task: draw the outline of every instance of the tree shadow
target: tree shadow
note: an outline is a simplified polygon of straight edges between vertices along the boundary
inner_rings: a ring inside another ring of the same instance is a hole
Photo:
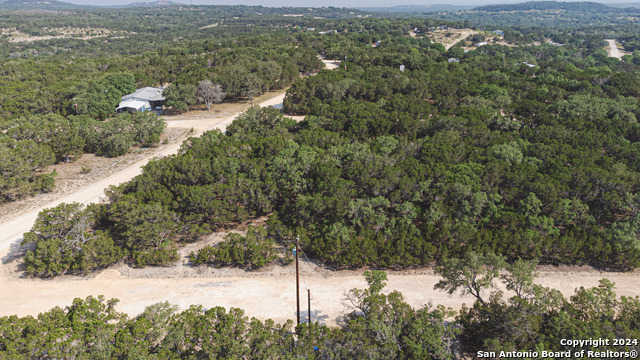
[[[317,310],[312,310],[311,313],[311,319],[312,323],[317,323],[321,325],[326,325],[326,321],[328,320],[329,316]],[[301,323],[308,323],[309,319],[309,311],[307,310],[302,311],[301,309],[300,315],[300,319]],[[295,317],[295,313],[294,311],[294,315]]]
[[[2,264],[6,264],[10,263],[19,258],[23,257],[28,250],[33,250],[35,244],[23,245],[22,243],[22,239],[18,239],[18,240],[10,245],[9,250],[6,255],[2,257]]]
[[[348,325],[348,321],[349,319],[347,315],[341,315],[336,318],[336,324],[341,327],[345,327]]]

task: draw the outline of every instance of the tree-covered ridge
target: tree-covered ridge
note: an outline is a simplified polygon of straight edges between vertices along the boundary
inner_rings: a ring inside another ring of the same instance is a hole
[[[352,289],[346,295],[349,311],[335,328],[315,322],[294,327],[291,320],[282,325],[269,320],[249,319],[241,309],[216,307],[206,309],[201,306],[192,306],[181,312],[166,302],[147,307],[143,313],[132,318],[116,310],[117,300],[106,300],[102,297],[78,299],[65,308],[56,307],[35,317],[0,316],[0,357],[13,359],[54,358],[95,359],[298,359],[455,359],[475,356],[479,351],[612,351],[623,352],[636,351],[640,348],[636,340],[622,346],[578,346],[573,348],[562,345],[560,339],[637,339],[640,335],[640,301],[636,298],[616,297],[613,283],[603,280],[598,287],[577,290],[573,296],[566,298],[556,290],[534,284],[533,263],[518,262],[504,272],[499,280],[492,269],[500,268],[500,258],[470,254],[465,263],[449,264],[438,270],[444,277],[441,286],[454,290],[475,288],[474,275],[486,280],[478,287],[484,291],[496,290],[491,286],[501,280],[513,293],[507,300],[502,293],[494,291],[490,299],[477,299],[471,308],[464,307],[457,313],[443,307],[427,305],[416,310],[405,302],[401,293],[385,291],[387,274],[377,271],[363,273],[369,285],[364,289]],[[490,258],[499,262],[489,269],[486,261]]]
[[[68,10],[82,8],[83,6],[74,4],[67,2],[62,1],[50,0],[45,1],[39,0],[4,0],[0,2],[0,9],[5,10],[32,10],[36,9],[41,10]]]
[[[604,4],[596,2],[568,2],[546,1],[532,1],[513,4],[507,4],[489,5],[473,8],[477,11],[497,12],[506,11],[518,11],[541,10],[568,10],[590,12],[601,12],[605,11],[618,12],[624,12],[630,9],[622,9],[608,6]]]
[[[92,7],[62,11],[7,11],[0,8],[0,58],[37,57],[52,55],[74,55],[84,57],[88,55],[139,54],[175,46],[181,43],[208,40],[220,41],[243,35],[258,36],[273,32],[290,33],[309,33],[336,28],[337,24],[348,26],[354,18],[362,17],[364,13],[358,10],[342,8],[279,8],[256,6],[197,6],[182,4],[178,6],[155,7],[111,8]],[[35,41],[24,41],[10,42],[11,34],[14,30],[27,36],[55,36]],[[98,37],[88,38],[80,36],[98,29],[103,30]],[[58,37],[70,28],[78,31],[75,36]]]
[[[547,37],[555,37],[555,32],[568,30],[575,36],[580,37],[593,34],[600,34],[600,39],[604,34],[619,33],[621,37],[625,32],[619,28],[623,26],[632,26],[634,34],[638,31],[637,18],[640,14],[640,10],[629,4],[609,5],[597,2],[581,1],[570,2],[546,1],[530,1],[512,4],[501,4],[481,6],[470,10],[450,11],[443,13],[424,15],[433,18],[462,22],[470,25],[489,29],[504,28],[518,32],[528,32],[533,29]]]

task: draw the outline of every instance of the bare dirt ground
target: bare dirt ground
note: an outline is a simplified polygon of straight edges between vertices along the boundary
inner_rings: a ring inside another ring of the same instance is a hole
[[[452,28],[445,30],[438,30],[427,33],[427,35],[431,40],[435,42],[440,43],[448,50],[456,44],[470,36],[478,33],[479,32],[471,29],[453,29]]]
[[[607,49],[608,56],[610,57],[614,57],[618,59],[620,59],[624,56],[629,54],[629,53],[622,50],[621,49],[619,45],[615,39],[607,39],[605,40],[608,44]]]
[[[341,62],[340,60],[336,60],[324,59],[321,58],[321,61],[324,63],[325,69],[329,70],[333,70],[339,67]]]
[[[467,39],[472,35],[478,34],[482,34],[485,38],[484,42],[488,45],[498,45],[510,47],[517,47],[518,45],[505,41],[504,38],[493,33],[489,32],[482,32],[471,29],[450,29],[444,30],[436,30],[425,34],[433,41],[442,44],[448,50],[457,44],[461,44],[465,52],[471,51],[476,49],[479,47]],[[418,35],[413,31],[409,31],[409,36],[414,38]]]
[[[193,267],[188,264],[188,254],[203,246],[221,241],[226,233],[215,233],[198,242],[181,249],[181,260],[173,267],[149,267],[141,269],[132,268],[124,264],[118,264],[89,277],[65,276],[51,280],[22,278],[16,260],[0,265],[0,316],[12,314],[23,315],[36,315],[55,306],[64,306],[70,304],[74,298],[100,295],[121,299],[117,309],[135,317],[148,305],[167,300],[183,309],[193,304],[199,304],[208,307],[217,306],[243,308],[249,316],[262,319],[271,318],[279,322],[295,318],[295,267],[293,263],[286,266],[272,265],[258,271],[250,272],[235,268],[216,269],[203,266]],[[335,325],[344,314],[352,310],[345,296],[349,289],[366,287],[361,270],[347,271],[330,271],[301,256],[301,293],[310,288],[312,296],[312,319],[328,325]],[[537,283],[558,289],[566,295],[571,295],[578,286],[595,287],[601,278],[607,278],[616,283],[619,295],[640,296],[639,273],[602,273],[587,267],[540,267]],[[432,288],[440,279],[430,268],[402,271],[388,271],[388,291],[397,290],[402,292],[407,302],[416,308],[431,303],[459,309],[463,304],[471,305],[474,300],[468,296],[450,295]]]

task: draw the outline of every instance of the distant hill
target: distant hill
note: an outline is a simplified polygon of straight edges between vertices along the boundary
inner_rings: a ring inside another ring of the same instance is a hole
[[[0,9],[11,10],[31,10],[35,9],[46,10],[56,10],[75,9],[84,8],[84,6],[69,3],[55,0],[8,0],[4,1],[0,0]]]
[[[125,7],[163,7],[180,6],[186,4],[167,0],[155,0],[157,1],[137,2],[131,3],[124,6]]]
[[[618,8],[640,8],[640,3],[616,3],[612,4],[608,4],[608,6]]]
[[[383,13],[406,13],[410,14],[423,13],[429,13],[447,11],[453,11],[471,9],[473,6],[460,6],[444,4],[435,4],[431,5],[400,5],[388,7],[361,7],[357,9],[370,12]]]
[[[475,8],[474,10],[491,12],[512,11],[546,10],[565,10],[574,11],[597,12],[604,12],[619,11],[619,8],[615,8],[596,2],[569,2],[547,1],[533,1],[528,2],[513,4],[489,5]]]

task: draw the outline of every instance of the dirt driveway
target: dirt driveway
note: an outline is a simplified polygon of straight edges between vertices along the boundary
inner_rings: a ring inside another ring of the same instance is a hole
[[[624,55],[628,55],[628,53],[620,49],[616,40],[614,39],[608,39],[604,40],[608,43],[607,50],[608,56],[610,57],[614,57],[618,59],[621,59]]]
[[[426,34],[433,42],[441,43],[447,51],[461,41],[465,40],[466,38],[470,36],[478,33],[478,31],[471,29],[448,29],[444,30],[436,30]]]

